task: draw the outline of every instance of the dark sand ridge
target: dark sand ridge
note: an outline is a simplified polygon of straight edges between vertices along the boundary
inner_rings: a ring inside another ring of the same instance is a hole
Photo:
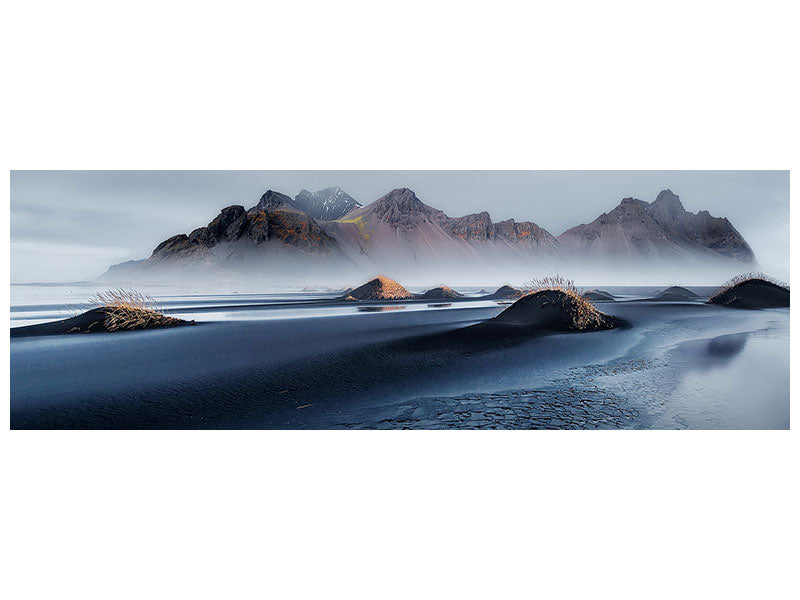
[[[657,302],[673,302],[696,303],[705,299],[690,290],[686,288],[678,286],[672,286],[655,293],[652,297],[647,297],[635,300],[636,301],[659,303]],[[619,300],[623,302],[628,302],[632,300]]]
[[[790,307],[790,292],[788,288],[773,282],[759,278],[752,278],[724,287],[709,299],[709,303],[734,308],[753,309]]]
[[[493,318],[467,327],[433,335],[424,335],[397,345],[418,352],[439,352],[454,351],[466,353],[495,351],[509,349],[534,339],[556,333],[584,333],[630,327],[630,323],[625,319],[605,314],[577,295],[558,290],[542,290],[524,296]]]
[[[571,331],[593,331],[617,327],[619,323],[616,319],[599,311],[585,298],[576,293],[555,289],[538,291],[524,296],[492,320],[496,323],[519,326],[532,330]]]
[[[655,296],[656,299],[663,300],[691,300],[699,298],[699,296],[690,290],[680,286],[672,286],[660,292]]]
[[[343,296],[343,300],[373,301],[396,300],[408,300],[417,299],[421,300],[440,299],[454,299],[465,298],[462,294],[445,285],[432,288],[421,294],[413,294],[396,281],[384,276],[379,276],[354,289],[347,290]],[[508,286],[503,286],[491,294],[473,299],[505,299],[520,296],[520,291]]]
[[[586,291],[582,293],[582,296],[587,299],[593,301],[616,301],[615,297],[607,291],[596,289],[592,289]]]
[[[129,314],[120,315],[119,308],[105,306],[95,308],[70,318],[46,323],[21,327],[11,328],[10,337],[21,337],[83,333],[112,333],[110,332],[169,328],[190,325],[194,325],[194,321],[188,321],[164,315],[154,310],[140,309],[128,310]]]
[[[446,299],[459,298],[463,296],[462,294],[447,286],[442,285],[428,290],[422,294],[418,294],[416,297],[420,299]]]
[[[512,299],[520,297],[522,293],[522,291],[507,285],[503,285],[494,292],[490,294],[480,297],[483,299],[491,300],[496,299]]]
[[[341,299],[349,301],[382,301],[448,299],[483,300],[506,299],[517,298],[521,295],[521,291],[506,285],[502,286],[492,293],[483,295],[475,297],[467,297],[448,286],[442,285],[428,290],[420,294],[413,294],[398,282],[385,276],[379,276],[356,288],[346,290]]]

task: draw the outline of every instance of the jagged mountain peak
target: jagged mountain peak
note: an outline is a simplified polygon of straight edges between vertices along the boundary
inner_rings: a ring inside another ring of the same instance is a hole
[[[649,205],[648,203],[639,199],[632,197],[627,197],[622,199],[618,207],[622,207],[643,208]]]
[[[224,238],[233,240],[238,238],[244,226],[244,222],[246,214],[244,207],[240,205],[234,205],[222,209],[219,215],[209,223],[206,229],[210,237],[214,239]],[[195,230],[192,234],[196,240],[201,235],[200,230]]]
[[[360,203],[338,186],[333,186],[313,192],[303,188],[294,200],[294,204],[301,210],[321,221],[331,221],[340,218],[348,213],[361,207]]]
[[[491,224],[492,220],[490,214],[486,211],[482,211],[477,213],[473,213],[460,217],[450,218],[453,220],[462,220],[470,222],[481,222]]]
[[[291,197],[276,191],[268,189],[261,197],[255,208],[257,210],[280,210],[293,209],[298,210]]]
[[[674,222],[686,215],[687,213],[682,204],[679,197],[670,190],[667,189],[660,192],[655,200],[648,207],[649,211],[655,219],[661,222]]]
[[[682,204],[680,200],[679,196],[674,193],[668,188],[661,191],[653,202],[652,204],[666,203],[678,205],[683,208]]]
[[[422,207],[426,207],[426,205],[419,200],[414,191],[408,188],[399,188],[394,189],[377,200],[375,204],[380,205],[385,205],[392,204],[405,207],[412,209],[418,209]]]
[[[340,195],[342,194],[347,195],[345,191],[339,186],[330,186],[317,191],[316,194],[336,195]]]
[[[495,227],[488,212],[482,211],[483,212],[470,214],[460,217],[450,218],[441,224],[449,234],[462,239],[493,239],[495,236]]]
[[[420,200],[413,191],[407,188],[399,188],[393,190],[368,206],[366,210],[373,212],[383,221],[391,223],[404,223],[421,219],[426,220],[440,220],[446,218],[443,212],[425,204]]]

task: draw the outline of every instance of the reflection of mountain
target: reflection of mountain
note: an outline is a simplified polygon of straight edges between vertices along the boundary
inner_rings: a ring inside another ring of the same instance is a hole
[[[707,354],[718,359],[722,362],[726,362],[736,355],[740,354],[746,345],[750,333],[739,333],[720,336],[709,341],[707,348]]]
[[[726,218],[714,218],[705,211],[693,214],[684,210],[679,198],[666,189],[652,204],[629,198],[591,223],[567,230],[558,239],[533,222],[509,220],[494,223],[487,211],[454,218],[426,204],[407,188],[396,189],[364,207],[338,187],[312,192],[303,190],[294,198],[269,189],[249,211],[240,205],[227,207],[205,227],[171,237],[158,245],[148,259],[115,265],[105,274],[108,279],[159,279],[221,277],[267,278],[279,283],[283,279],[340,279],[354,275],[388,273],[399,278],[432,278],[437,282],[454,273],[479,279],[498,272],[512,276],[530,277],[537,273],[595,265],[619,269],[633,261],[651,265],[712,259],[730,264],[754,262],[752,250]]]

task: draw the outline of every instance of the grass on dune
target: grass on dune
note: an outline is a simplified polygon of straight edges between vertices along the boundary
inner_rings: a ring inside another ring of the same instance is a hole
[[[555,275],[532,279],[521,289],[523,297],[541,292],[552,291],[561,292],[560,301],[564,310],[567,310],[572,321],[572,327],[576,330],[596,329],[607,326],[608,316],[597,309],[588,299],[584,297],[575,285],[573,281],[557,274]]]
[[[98,293],[90,299],[90,303],[104,313],[104,328],[110,332],[154,328],[172,327],[185,322],[183,320],[168,316],[163,313],[152,298],[137,291],[121,289],[112,289]]]
[[[714,300],[732,289],[746,282],[752,281],[756,282],[761,281],[778,286],[785,289],[789,287],[786,283],[764,273],[758,272],[745,273],[735,276],[722,284],[710,297],[709,302],[714,302]]]

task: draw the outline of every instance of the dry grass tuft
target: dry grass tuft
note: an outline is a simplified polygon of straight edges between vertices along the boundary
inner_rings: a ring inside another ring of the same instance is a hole
[[[584,297],[575,285],[573,280],[567,279],[557,274],[555,275],[532,279],[522,288],[522,295],[524,296],[545,291],[555,291],[564,293],[561,298],[562,306],[568,313],[572,322],[572,328],[576,330],[596,329],[607,327],[609,323],[609,317],[597,309],[588,299]]]
[[[97,293],[90,301],[93,305],[102,310],[105,316],[104,323],[105,329],[110,332],[117,331],[170,327],[184,323],[183,320],[168,316],[163,313],[152,298],[134,290],[114,289]]]
[[[734,277],[723,283],[710,297],[709,302],[713,302],[715,298],[727,292],[741,284],[753,280],[761,280],[776,285],[785,289],[789,288],[788,284],[766,274],[759,272],[742,273]]]
[[[556,274],[556,275],[533,279],[523,286],[522,290],[526,294],[547,290],[561,291],[569,295],[580,296],[580,293],[574,284],[573,280],[568,279]]]

